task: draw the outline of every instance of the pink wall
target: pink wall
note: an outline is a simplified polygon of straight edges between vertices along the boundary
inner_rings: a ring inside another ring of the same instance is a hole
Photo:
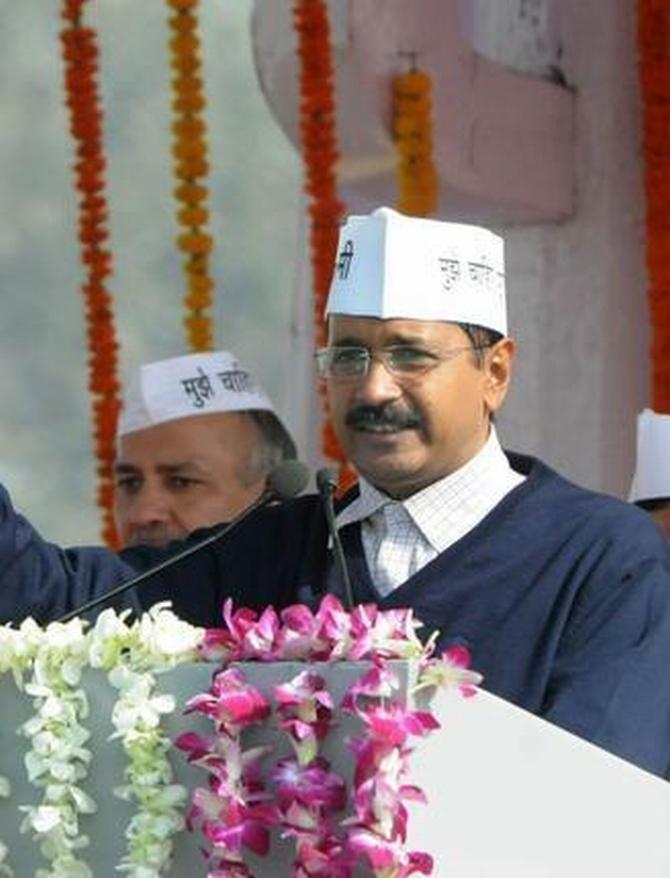
[[[582,484],[616,493],[626,493],[632,473],[636,414],[649,400],[648,329],[643,248],[644,222],[635,37],[635,0],[563,0],[554,4],[563,50],[562,64],[567,81],[576,87],[576,214],[567,223],[507,230],[510,318],[521,347],[515,388],[500,424],[508,444],[537,453]]]

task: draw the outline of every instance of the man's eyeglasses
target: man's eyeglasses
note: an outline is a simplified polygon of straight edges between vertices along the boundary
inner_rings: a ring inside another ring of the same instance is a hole
[[[442,352],[433,352],[410,345],[393,345],[374,352],[362,346],[330,346],[317,350],[315,355],[319,377],[331,379],[357,379],[366,377],[373,359],[379,360],[391,374],[406,377],[417,377],[466,351],[476,352],[490,345],[476,346],[471,345],[455,348]]]

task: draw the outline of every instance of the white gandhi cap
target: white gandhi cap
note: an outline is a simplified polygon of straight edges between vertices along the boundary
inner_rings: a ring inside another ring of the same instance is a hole
[[[409,319],[470,323],[507,335],[503,240],[485,228],[472,225],[409,217],[382,206],[368,216],[350,216],[340,231],[338,250],[326,313],[373,317],[384,319]]]
[[[167,422],[196,415],[254,410],[275,411],[269,399],[258,385],[253,375],[241,367],[233,353],[226,351],[218,351],[185,355],[141,365],[132,378],[125,393],[117,434],[121,436]]]
[[[659,414],[650,409],[645,409],[638,415],[637,426],[637,444],[636,467],[629,497],[630,502],[670,498],[670,414]]]

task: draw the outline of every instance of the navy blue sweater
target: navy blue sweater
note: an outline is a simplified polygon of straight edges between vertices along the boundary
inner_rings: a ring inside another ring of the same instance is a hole
[[[439,628],[442,645],[454,640],[467,641],[487,689],[657,773],[666,772],[670,759],[670,546],[645,513],[620,501],[576,487],[536,460],[510,455],[513,467],[528,476],[480,524],[384,599],[377,595],[366,567],[358,524],[343,528],[342,535],[357,601],[373,600],[383,608],[411,606],[429,631]],[[243,524],[228,540],[185,561],[176,569],[145,584],[134,600],[148,607],[157,600],[171,599],[177,612],[197,625],[218,625],[222,600],[231,595],[237,605],[281,607],[326,590],[334,581],[326,525],[317,497],[309,496],[262,510]],[[160,552],[132,549],[119,558],[100,549],[62,550],[45,543],[7,505],[7,497],[0,526],[0,553],[3,563],[0,597],[0,617],[13,618],[31,612],[44,622],[125,577],[159,560]],[[22,534],[22,551],[18,554],[8,543],[12,531]]]

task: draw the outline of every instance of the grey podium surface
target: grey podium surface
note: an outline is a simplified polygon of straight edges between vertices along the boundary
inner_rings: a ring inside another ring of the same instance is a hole
[[[443,728],[418,745],[411,761],[411,782],[423,787],[430,804],[411,806],[409,848],[429,851],[436,860],[434,875],[461,878],[624,878],[667,878],[670,873],[670,785],[483,691],[468,700],[453,691],[437,693],[431,705]],[[96,876],[113,876],[124,851],[124,829],[132,813],[131,805],[114,797],[111,790],[121,783],[126,760],[118,741],[109,741],[111,709],[116,695],[101,672],[88,671],[83,679],[91,707],[89,723],[94,760],[84,788],[98,801],[97,814],[82,818],[82,829],[92,841],[82,855]],[[10,846],[8,861],[19,878],[27,878],[45,864],[30,837],[19,833],[19,805],[38,802],[38,792],[27,782],[23,762],[27,741],[15,733],[18,726],[31,715],[30,700],[18,694],[12,681],[0,679],[3,721],[0,725],[0,774],[9,777],[13,790],[10,801],[0,800],[0,838]],[[213,666],[194,664],[175,669],[159,678],[159,690],[175,694],[178,705],[209,684]],[[185,831],[176,838],[174,862],[167,876],[207,875],[198,837]],[[286,662],[282,665],[243,665],[248,679],[265,691],[306,667]],[[252,863],[257,877],[290,875],[291,845],[274,838],[270,858]],[[326,676],[329,689],[337,700],[362,669],[344,664],[313,666]],[[354,727],[344,721],[324,746],[324,754],[336,762],[346,777],[351,774],[343,739]],[[196,728],[209,733],[212,726],[199,716],[183,716],[179,708],[165,723],[171,736]],[[173,761],[177,781],[191,787],[205,783],[205,775],[175,750]],[[260,735],[277,746],[276,758],[290,753],[285,737],[270,729]],[[394,663],[406,686],[413,681],[413,667],[401,662]]]

